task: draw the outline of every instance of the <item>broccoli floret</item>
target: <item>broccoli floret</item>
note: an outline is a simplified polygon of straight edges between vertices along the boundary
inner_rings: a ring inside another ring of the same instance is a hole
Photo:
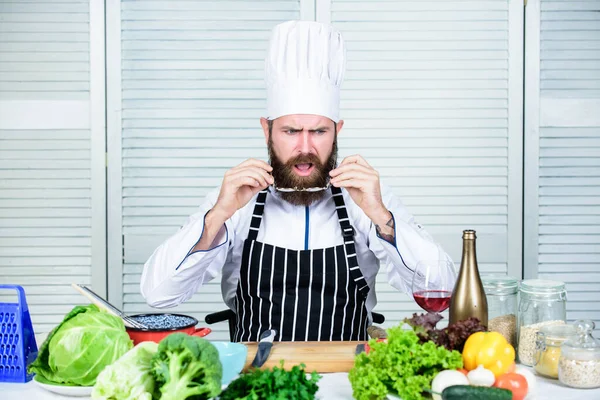
[[[219,357],[218,350],[207,340],[181,333],[174,333],[163,339],[159,344],[158,351],[152,359],[152,371],[161,395],[161,400],[181,400],[185,399],[196,400],[203,400],[215,397],[221,392],[222,366]]]

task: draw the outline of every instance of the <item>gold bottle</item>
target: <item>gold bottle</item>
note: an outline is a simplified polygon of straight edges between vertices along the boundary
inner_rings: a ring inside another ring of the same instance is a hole
[[[463,250],[460,271],[451,299],[449,311],[449,323],[451,324],[472,317],[478,318],[484,326],[487,326],[488,320],[488,310],[487,301],[478,269],[475,241],[476,235],[474,230],[463,230]]]

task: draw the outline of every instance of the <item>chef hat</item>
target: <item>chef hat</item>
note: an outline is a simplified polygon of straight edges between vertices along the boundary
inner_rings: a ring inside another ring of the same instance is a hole
[[[335,122],[339,121],[340,88],[345,72],[345,46],[341,33],[329,25],[310,21],[289,21],[278,25],[273,29],[265,64],[267,95],[267,118],[272,119],[291,114],[310,114],[328,117]]]

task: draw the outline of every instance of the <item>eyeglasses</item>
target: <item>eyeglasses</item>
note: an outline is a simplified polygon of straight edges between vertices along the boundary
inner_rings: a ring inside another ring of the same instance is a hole
[[[320,187],[300,188],[296,187],[292,188],[280,188],[278,187],[274,184],[272,185],[275,190],[281,192],[317,192],[329,189],[330,185],[330,184],[329,180],[328,180],[325,187]]]

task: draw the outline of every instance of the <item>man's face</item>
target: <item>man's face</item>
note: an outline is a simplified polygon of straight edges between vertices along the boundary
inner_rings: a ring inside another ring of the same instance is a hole
[[[297,188],[322,187],[326,186],[330,170],[335,168],[337,156],[337,135],[343,124],[343,120],[336,125],[332,120],[321,116],[300,114],[280,117],[271,122],[261,119],[268,146],[270,162],[273,168],[273,175],[276,187],[287,188],[299,187]],[[281,193],[282,198],[296,205],[308,205],[325,195],[325,191],[317,192],[301,192]]]

